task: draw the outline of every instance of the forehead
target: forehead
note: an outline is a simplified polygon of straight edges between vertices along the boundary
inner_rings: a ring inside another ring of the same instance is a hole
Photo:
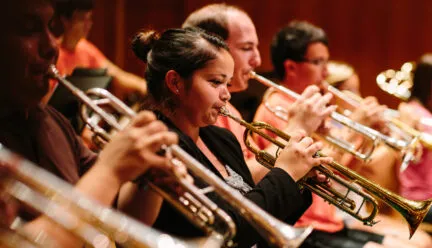
[[[205,73],[216,74],[220,74],[226,76],[227,78],[231,78],[233,73],[234,67],[234,63],[233,59],[231,55],[227,50],[223,49],[217,49],[217,51],[215,54],[215,59],[210,60],[205,67],[200,70],[201,72]]]
[[[232,40],[237,43],[250,42],[254,43],[258,43],[258,39],[255,27],[251,19],[245,14],[239,11],[231,11],[227,13],[228,20],[228,24],[229,36],[228,40]]]
[[[306,51],[305,57],[310,59],[314,59],[318,58],[327,59],[330,57],[330,53],[327,46],[324,43],[320,42],[316,42],[309,45]]]
[[[311,43],[308,47],[306,51],[305,57],[310,58],[321,58],[328,59],[329,57],[329,51],[327,46],[321,42],[314,42],[316,43]]]

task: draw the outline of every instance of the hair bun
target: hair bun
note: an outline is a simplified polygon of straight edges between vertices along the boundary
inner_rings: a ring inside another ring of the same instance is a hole
[[[152,30],[148,30],[150,31],[141,32],[137,33],[133,38],[131,43],[132,47],[132,49],[137,57],[141,59],[142,61],[147,62],[147,56],[150,51],[153,47],[156,42],[159,38],[159,34],[156,31]]]

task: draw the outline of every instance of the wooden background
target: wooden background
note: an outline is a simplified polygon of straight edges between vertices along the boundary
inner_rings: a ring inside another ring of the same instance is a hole
[[[355,67],[360,76],[362,84],[361,90],[364,95],[375,95],[379,97],[381,102],[395,107],[397,102],[394,98],[385,94],[376,86],[375,79],[377,74],[388,68],[400,68],[403,62],[417,59],[421,54],[432,51],[432,0],[426,0],[277,0],[234,0],[225,2],[241,7],[250,15],[256,26],[260,42],[259,47],[263,61],[262,66],[256,70],[260,72],[272,70],[269,55],[269,44],[275,32],[290,21],[295,19],[309,21],[323,28],[327,32],[330,42],[331,59],[348,61]],[[142,75],[144,70],[144,64],[135,58],[129,46],[132,35],[138,30],[150,27],[160,30],[172,27],[179,27],[187,16],[192,11],[209,3],[219,2],[210,0],[95,0],[94,25],[89,39],[95,43],[109,59],[128,71]]]

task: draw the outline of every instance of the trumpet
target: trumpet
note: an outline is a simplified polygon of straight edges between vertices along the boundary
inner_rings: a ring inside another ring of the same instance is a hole
[[[405,62],[399,71],[397,71],[390,69],[380,73],[376,79],[377,84],[381,89],[387,93],[396,97],[404,101],[408,101],[411,96],[411,91],[413,84],[413,72],[416,67],[416,62]],[[414,137],[419,137],[420,142],[429,149],[432,149],[432,135],[419,131],[413,128],[397,119],[399,115],[398,111],[393,111],[393,114],[387,114],[389,121],[407,133]],[[427,126],[432,126],[432,118],[425,117],[420,119],[420,124]]]
[[[182,161],[187,168],[196,176],[200,178],[210,186],[203,189],[199,189],[194,185],[183,179],[179,179],[180,185],[184,187],[189,194],[176,198],[160,189],[152,183],[148,184],[153,188],[172,204],[176,207],[194,223],[199,227],[203,228],[207,233],[213,233],[214,218],[212,213],[214,213],[224,220],[228,229],[224,234],[225,245],[232,245],[231,241],[235,234],[235,225],[231,218],[215,204],[208,199],[204,194],[214,191],[223,199],[235,209],[272,245],[278,247],[298,247],[311,232],[312,227],[302,228],[294,228],[280,221],[272,216],[245,197],[239,192],[233,189],[222,180],[192,157],[177,145],[172,145],[164,149],[173,155],[178,161]],[[89,94],[94,97],[99,97],[99,99],[92,99],[69,82],[59,75],[55,67],[51,66],[51,76],[56,79],[63,85],[69,89],[83,103],[81,112],[85,122],[94,130],[96,130],[104,139],[109,140],[109,134],[102,128],[89,121],[88,108],[97,114],[113,128],[117,131],[123,129],[113,116],[104,111],[99,105],[108,105],[122,116],[131,118],[137,114],[117,98],[107,91],[103,89],[94,89],[90,90]],[[202,199],[203,204],[192,204]]]
[[[357,158],[364,161],[368,161],[374,150],[380,141],[393,148],[399,150],[406,149],[411,144],[403,140],[399,140],[381,133],[371,128],[358,123],[343,115],[336,112],[332,112],[330,117],[335,121],[354,130],[370,140],[371,142],[371,147],[368,152],[364,153],[357,151],[354,146],[349,143],[328,135],[324,137],[326,141],[353,155]],[[254,79],[263,84],[269,87],[273,90],[281,93],[294,99],[297,99],[301,96],[293,91],[285,87],[279,85],[259,75],[252,71],[250,74],[250,78]],[[280,118],[284,120],[288,121],[285,109],[279,106],[275,107],[270,106],[264,99],[266,108]]]
[[[432,204],[432,200],[420,201],[416,201],[408,200],[369,181],[365,178],[353,171],[334,161],[327,165],[330,169],[325,166],[321,165],[314,169],[324,174],[333,181],[346,188],[346,192],[341,192],[331,187],[310,178],[304,178],[298,182],[302,187],[307,188],[327,201],[367,225],[371,226],[376,223],[375,218],[378,212],[378,198],[399,212],[405,219],[409,226],[410,239],[423,220]],[[286,141],[289,141],[290,136],[268,124],[263,122],[257,122],[249,123],[229,113],[227,109],[223,108],[220,112],[221,115],[229,117],[246,128],[244,135],[244,141],[247,148],[256,155],[256,160],[264,166],[272,169],[277,157],[270,154],[253,146],[248,139],[250,134],[256,133],[277,146],[283,150],[285,144],[273,138],[269,135],[260,129],[264,129],[273,133]],[[359,213],[366,202],[372,204],[372,209],[368,215],[364,216]],[[354,200],[348,198],[350,193],[356,194],[364,198],[359,207],[356,205]],[[335,174],[333,170],[344,176],[347,180]],[[317,152],[315,156],[325,156],[321,152]]]
[[[7,177],[0,182],[1,190],[22,203],[35,209],[63,228],[73,233],[92,247],[109,247],[111,239],[124,247],[208,247],[220,247],[220,240],[216,237],[210,237],[203,241],[190,241],[182,240],[155,230],[136,221],[115,210],[104,206],[86,197],[69,184],[34,164],[22,158],[0,145],[0,162],[7,171]],[[46,238],[40,238],[41,233],[33,236],[18,226],[0,233],[0,242],[11,247],[17,247],[25,244],[29,247],[59,247],[56,243]]]
[[[401,167],[401,171],[405,170],[410,162],[416,162],[418,156],[416,156],[416,148],[419,142],[428,149],[432,149],[432,135],[427,133],[418,131],[407,124],[394,117],[394,110],[389,110],[383,114],[382,118],[387,122],[387,125],[390,129],[402,134],[408,134],[407,141],[409,145],[402,149],[401,150],[405,155],[403,159]],[[364,99],[348,91],[341,91],[333,86],[329,85],[327,90],[342,100],[350,105],[355,108],[360,106],[360,102]]]

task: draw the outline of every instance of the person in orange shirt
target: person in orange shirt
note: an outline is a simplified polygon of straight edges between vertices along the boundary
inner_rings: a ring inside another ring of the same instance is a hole
[[[52,23],[52,27],[57,35],[59,35],[59,57],[56,65],[60,73],[64,75],[71,75],[74,69],[78,67],[93,68],[107,68],[107,74],[113,77],[113,81],[110,87],[110,91],[122,100],[127,100],[131,94],[145,95],[147,91],[147,86],[144,79],[133,74],[126,72],[107,59],[105,56],[96,46],[86,39],[92,26],[92,12],[94,5],[93,0],[57,0],[55,9],[56,17]],[[49,96],[44,97],[48,100],[56,85],[52,82]]]
[[[273,65],[282,85],[298,93],[302,92],[311,85],[321,85],[328,76],[327,64],[329,59],[328,41],[325,32],[320,28],[306,22],[294,21],[283,28],[275,35],[271,47],[271,57]],[[427,239],[417,239],[409,241],[380,233],[375,235],[375,229],[370,229],[366,232],[348,228],[344,223],[342,218],[337,215],[336,207],[327,203],[321,198],[314,194],[312,205],[297,223],[298,226],[313,225],[315,230],[301,247],[427,247],[431,241]],[[265,121],[278,128],[282,129],[288,124],[274,115],[262,104],[257,111],[254,120]],[[267,103],[271,106],[280,106],[290,109],[295,103],[285,95],[276,93],[269,97]],[[375,114],[377,108],[382,108],[374,101],[368,101],[363,104],[371,107],[365,109]],[[327,146],[325,153],[337,158],[337,151]],[[255,141],[263,148],[268,144],[260,138]],[[354,121],[362,122],[361,117],[357,112],[352,114],[359,117]],[[314,99],[309,105],[314,108]],[[362,117],[369,116],[366,112]]]

